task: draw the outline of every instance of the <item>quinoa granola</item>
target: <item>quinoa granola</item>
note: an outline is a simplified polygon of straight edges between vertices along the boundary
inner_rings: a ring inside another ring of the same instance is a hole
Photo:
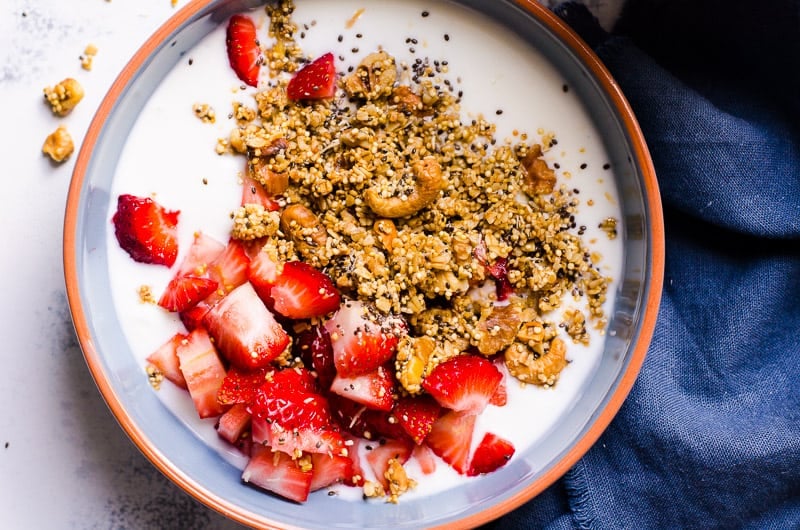
[[[233,213],[233,237],[244,240],[269,237],[265,249],[281,261],[302,260],[328,273],[345,296],[371,302],[382,314],[404,315],[410,332],[401,339],[396,358],[397,377],[405,392],[419,394],[421,381],[440,362],[468,351],[490,356],[503,355],[510,373],[524,383],[552,386],[567,363],[561,330],[576,343],[588,343],[586,320],[594,321],[597,329],[605,328],[603,308],[610,279],[602,275],[576,229],[577,191],[561,185],[543,157],[550,142],[530,143],[525,134],[505,143],[495,139],[495,125],[482,117],[465,120],[453,84],[442,80],[447,73],[447,62],[418,59],[413,64],[401,63],[381,49],[365,56],[357,67],[339,78],[337,98],[299,103],[286,97],[286,73],[297,71],[306,61],[295,41],[291,1],[268,8],[275,45],[266,52],[272,82],[255,96],[256,112],[239,105],[234,108],[239,125],[221,145],[247,157],[247,173],[277,197],[281,208],[277,213],[249,203]],[[556,315],[568,298],[586,301],[586,311],[570,308]],[[494,284],[507,283],[507,299]]]

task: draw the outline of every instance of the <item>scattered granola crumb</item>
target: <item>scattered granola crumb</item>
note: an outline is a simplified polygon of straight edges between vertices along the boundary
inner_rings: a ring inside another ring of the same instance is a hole
[[[95,45],[90,43],[86,47],[82,55],[80,56],[81,66],[84,70],[90,71],[92,69],[94,57],[97,55],[98,49]]]
[[[211,106],[207,104],[195,103],[192,108],[194,113],[199,119],[205,123],[216,123],[216,115],[215,110]]]
[[[416,481],[408,477],[405,469],[399,461],[391,458],[388,462],[389,466],[385,473],[385,477],[389,484],[389,491],[387,494],[387,501],[394,504],[398,503],[399,496],[414,488],[417,484]]]
[[[146,372],[148,377],[148,381],[152,388],[158,390],[161,384],[164,379],[164,374],[153,365],[147,365]]]
[[[46,137],[42,149],[43,153],[48,156],[54,161],[58,163],[64,162],[74,151],[74,143],[71,136],[64,125],[60,125],[56,130]]]
[[[62,117],[68,115],[84,96],[84,92],[83,88],[78,81],[72,78],[66,78],[54,86],[44,88],[44,97],[49,104],[53,113]]]
[[[145,303],[149,303],[156,304],[157,300],[152,292],[152,288],[148,285],[141,285],[138,290],[138,294],[139,296],[140,302]]]
[[[609,217],[600,222],[599,226],[606,234],[609,240],[612,240],[616,238],[618,233],[617,230],[617,221],[614,217]]]

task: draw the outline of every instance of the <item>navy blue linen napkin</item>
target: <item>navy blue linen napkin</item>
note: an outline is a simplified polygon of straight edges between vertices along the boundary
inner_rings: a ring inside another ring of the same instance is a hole
[[[584,7],[570,2],[555,9],[591,45],[619,83],[638,118],[652,154],[664,203],[666,231],[666,265],[664,291],[654,337],[639,378],[620,412],[597,443],[561,480],[535,499],[486,528],[760,528],[800,528],[800,1],[630,0],[612,34],[604,33]]]

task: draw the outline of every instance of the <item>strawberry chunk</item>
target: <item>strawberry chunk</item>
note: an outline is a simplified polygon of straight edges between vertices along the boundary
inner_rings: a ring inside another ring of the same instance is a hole
[[[289,82],[287,88],[287,97],[291,100],[311,100],[332,98],[335,94],[336,86],[336,73],[333,54],[329,52],[321,56],[298,71]]]
[[[297,337],[293,345],[295,356],[301,358],[306,366],[311,366],[317,375],[317,382],[320,388],[327,391],[336,375],[336,371],[333,359],[333,354],[329,336],[325,328],[320,326],[313,326],[312,328],[301,333]]]
[[[351,484],[353,475],[353,462],[349,457],[338,455],[331,455],[319,453],[311,453],[312,467],[312,478],[310,490],[313,491],[338,483]]]
[[[373,472],[377,481],[381,483],[385,491],[389,492],[389,480],[387,476],[387,472],[393,459],[402,465],[406,463],[412,454],[413,445],[407,441],[395,440],[382,440],[378,443],[371,443],[367,444],[366,460]]]
[[[503,466],[510,460],[514,453],[515,449],[512,443],[492,433],[486,433],[476,449],[471,461],[467,474],[473,476],[492,472]]]
[[[248,264],[247,277],[259,296],[266,305],[272,310],[274,303],[271,294],[272,287],[275,283],[281,271],[280,263],[272,258],[269,253],[262,250],[254,253]]]
[[[251,371],[245,371],[233,366],[228,371],[217,393],[217,398],[221,405],[246,404],[252,403],[255,398],[257,390],[272,376],[273,371],[267,368]]]
[[[202,320],[220,351],[234,366],[247,370],[263,368],[284,351],[289,344],[290,337],[259,298],[249,283],[245,283],[232,291],[206,313]]]
[[[139,197],[128,194],[123,194],[118,197],[117,209],[112,219],[115,229],[115,235],[120,246],[124,250],[136,261],[142,263],[163,265],[170,267],[175,263],[178,253],[178,247],[177,226],[179,211],[170,211],[148,197]]]
[[[242,474],[242,480],[293,501],[300,502],[305,502],[309,495],[312,479],[312,470],[304,470],[299,466],[298,462],[288,455],[279,451],[274,452],[269,448],[254,443],[251,450],[251,456]]]
[[[428,446],[423,444],[424,445],[415,445],[411,457],[417,461],[423,474],[429,475],[436,471],[436,460],[432,451]]]
[[[341,301],[340,295],[329,276],[309,265],[299,261],[292,261],[284,264],[269,292],[272,299],[275,311],[284,316],[293,319],[303,319],[323,316],[337,309]]]
[[[177,347],[188,337],[182,333],[177,333],[168,340],[147,357],[147,362],[157,369],[165,378],[181,388],[187,388],[185,379],[180,369],[177,353]]]
[[[431,430],[435,421],[438,419],[442,411],[441,406],[428,396],[421,396],[417,397],[405,397],[399,400],[395,406],[392,414],[399,424],[414,441],[417,445],[422,444],[425,438]]]
[[[251,204],[257,204],[269,211],[277,211],[281,208],[279,204],[274,198],[274,196],[269,193],[262,184],[253,178],[248,170],[243,177],[243,184],[241,202],[242,205]],[[264,171],[270,171],[265,169]]]
[[[239,445],[250,426],[251,416],[247,405],[243,403],[236,403],[220,416],[216,427],[218,435],[223,439],[234,445]]]
[[[460,474],[465,474],[469,471],[470,450],[477,415],[456,411],[450,411],[445,414],[434,423],[431,431],[426,438],[425,442],[432,451]]]
[[[372,372],[350,377],[345,377],[341,375],[337,375],[331,384],[330,391],[372,409],[387,411],[392,409],[394,401],[394,383],[391,372],[382,366]]]
[[[441,406],[454,410],[466,412],[472,414],[478,414],[483,411],[494,395],[503,378],[502,374],[493,363],[486,358],[474,355],[462,355],[450,359],[436,366],[424,380],[421,385]]]
[[[350,377],[374,371],[393,357],[400,336],[406,333],[405,323],[398,317],[380,315],[368,305],[358,301],[346,301],[324,325],[331,339],[335,366],[338,374],[344,377]]]
[[[225,377],[225,369],[211,340],[205,329],[197,328],[190,333],[188,337],[177,346],[176,351],[180,365],[180,369],[185,379],[189,393],[201,419],[220,415],[224,410],[217,400],[217,393]]]
[[[188,275],[174,277],[168,284],[164,292],[158,301],[158,305],[171,312],[181,312],[193,307],[202,301],[214,292],[218,286],[217,282],[209,278],[204,278]]]
[[[371,409],[362,404],[335,394],[329,394],[329,401],[335,421],[346,431],[354,435],[367,440],[375,440],[381,438],[402,439],[409,438],[407,434],[397,421],[392,411],[388,412],[381,410]]]
[[[202,232],[196,232],[192,243],[186,255],[183,259],[175,274],[176,277],[180,276],[189,275],[202,277],[206,275],[210,264],[221,255],[227,245]]]
[[[252,19],[244,15],[238,14],[230,18],[226,32],[226,43],[229,63],[239,79],[248,85],[257,87],[260,68],[263,61],[255,25]]]

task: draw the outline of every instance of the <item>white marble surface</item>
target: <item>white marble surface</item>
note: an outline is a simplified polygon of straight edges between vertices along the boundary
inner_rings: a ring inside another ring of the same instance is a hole
[[[0,155],[4,190],[0,218],[3,247],[0,269],[6,306],[0,319],[0,363],[6,367],[0,387],[0,529],[179,528],[241,528],[195,501],[158,472],[135,448],[110,414],[91,378],[75,338],[66,301],[62,265],[62,220],[74,157],[59,166],[40,154],[44,138],[60,124],[67,126],[78,148],[90,121],[106,90],[134,51],[176,8],[167,0],[0,0],[0,116],[3,128]],[[86,97],[68,118],[56,118],[43,101],[42,88],[73,76],[85,87]],[[99,48],[91,71],[82,70],[79,57],[90,42]],[[605,23],[614,15],[615,0],[591,0]]]

